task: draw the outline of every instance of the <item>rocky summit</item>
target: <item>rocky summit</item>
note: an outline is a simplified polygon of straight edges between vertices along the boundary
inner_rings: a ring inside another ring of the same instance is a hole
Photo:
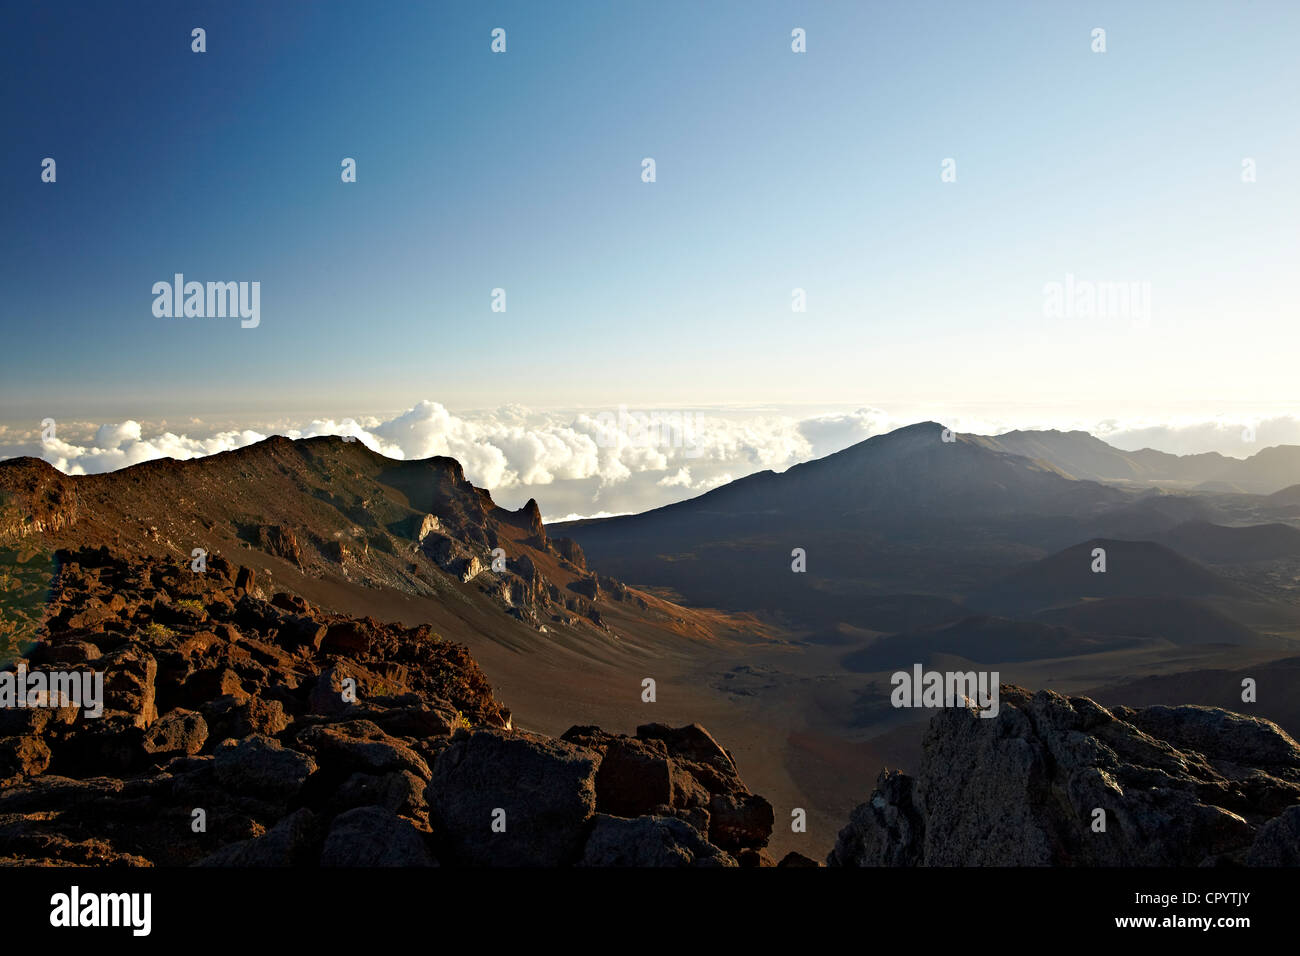
[[[917,777],[884,769],[869,800],[856,808],[827,860],[831,866],[1167,866],[1300,865],[1300,745],[1272,722],[1207,706],[1102,707],[1090,699],[1003,685],[1001,713],[994,719],[983,719],[971,708],[944,709],[931,718]]]
[[[29,672],[103,674],[102,715],[59,699],[46,706],[0,708],[0,862],[8,865],[395,866],[760,866],[774,863],[765,850],[773,825],[772,806],[744,786],[732,756],[701,726],[642,725],[632,737],[576,726],[559,739],[517,730],[465,646],[443,640],[427,626],[411,628],[322,611],[289,592],[264,593],[253,571],[212,554],[201,574],[179,560],[126,558],[103,547],[61,551],[40,637],[21,664]]]

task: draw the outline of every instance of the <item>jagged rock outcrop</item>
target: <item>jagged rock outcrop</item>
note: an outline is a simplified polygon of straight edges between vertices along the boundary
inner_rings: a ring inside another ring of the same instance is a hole
[[[570,537],[562,537],[551,540],[556,553],[580,570],[587,570],[587,565],[585,555],[578,543]]]
[[[82,511],[82,504],[73,481],[46,463],[33,459],[16,459],[5,462],[4,487],[0,489],[0,544],[17,542],[33,534],[56,533],[75,526]]]
[[[576,726],[565,732],[562,739],[583,745],[599,755],[600,765],[594,779],[596,810],[621,817],[648,816],[674,817],[690,824],[714,845],[736,856],[743,865],[771,865],[765,851],[774,823],[774,810],[765,799],[749,792],[740,777],[732,757],[698,723],[675,729],[658,723],[638,726],[635,737],[608,733],[595,726]]]
[[[27,671],[60,668],[104,674],[103,715],[95,718],[88,706],[0,708],[0,864],[44,865],[365,866],[765,865],[772,808],[745,788],[728,753],[702,727],[645,726],[630,738],[587,727],[565,740],[517,731],[466,648],[416,628],[323,612],[295,594],[257,595],[254,575],[213,553],[201,574],[182,563],[129,561],[102,548],[62,552],[40,640],[23,663]]]
[[[593,574],[577,579],[569,584],[569,588],[575,592],[593,601],[598,600],[601,595],[600,587],[597,576]]]
[[[535,499],[530,498],[518,512],[497,512],[499,518],[527,532],[530,544],[541,549],[545,550],[550,548],[550,542],[542,518],[539,505]]]
[[[1002,685],[1000,714],[990,720],[965,707],[941,710],[930,720],[918,777],[884,770],[869,801],[856,808],[827,861],[832,865],[867,866],[1035,865],[1126,866],[1278,865],[1299,860],[1295,839],[1300,826],[1300,746],[1272,722],[1206,706],[1105,709],[1089,699]]]
[[[1245,859],[1248,866],[1300,866],[1300,804],[1289,808],[1261,828]]]
[[[264,551],[291,562],[296,565],[301,564],[302,558],[301,552],[296,535],[292,530],[279,525],[264,525],[258,527],[257,532],[258,545]]]
[[[691,825],[672,817],[648,816],[629,819],[599,814],[585,845],[581,866],[694,867],[737,867],[735,859],[706,840]]]

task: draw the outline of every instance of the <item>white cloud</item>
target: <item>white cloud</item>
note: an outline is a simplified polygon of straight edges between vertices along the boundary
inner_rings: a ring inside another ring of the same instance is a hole
[[[1108,421],[1099,424],[1094,432],[1098,437],[1123,450],[1149,448],[1181,455],[1215,452],[1237,458],[1247,457],[1266,447],[1283,444],[1300,444],[1300,418],[1289,415],[1277,416],[1227,416],[1209,421],[1199,420],[1176,420],[1170,423]]]
[[[686,498],[762,469],[783,470],[925,417],[903,417],[870,407],[815,416],[717,409],[703,413],[662,412],[661,419],[677,423],[674,428],[643,427],[650,417],[634,413],[540,412],[513,405],[494,410],[456,414],[437,402],[425,401],[393,416],[229,428],[204,434],[202,425],[189,421],[179,435],[162,423],[59,424],[57,439],[42,445],[38,428],[0,427],[0,457],[34,454],[70,475],[104,472],[162,457],[187,459],[243,447],[278,433],[294,438],[348,434],[380,454],[403,460],[442,455],[459,459],[472,483],[491,490],[496,500],[512,508],[535,496],[549,513],[582,516],[638,512]],[[1242,457],[1273,444],[1300,444],[1300,418],[1288,415],[1163,422],[1109,419],[1094,423],[943,417],[944,423],[960,432],[990,434],[1015,428],[1082,428],[1124,449],[1150,447],[1181,454],[1211,451]],[[1255,428],[1255,443],[1247,444],[1241,435],[1247,424]]]
[[[666,476],[655,483],[660,487],[683,487],[687,488],[691,487],[691,477],[689,468],[683,466],[675,474]]]
[[[735,480],[732,475],[728,472],[709,478],[700,480],[693,486],[696,491],[704,491],[727,484]]]
[[[582,514],[574,512],[561,516],[544,516],[543,523],[548,525],[571,521],[613,517],[622,516],[631,512],[617,512],[601,511],[590,514]]]

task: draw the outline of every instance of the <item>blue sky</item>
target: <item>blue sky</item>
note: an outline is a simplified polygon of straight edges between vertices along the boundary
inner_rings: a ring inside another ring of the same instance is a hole
[[[425,398],[455,408],[717,403],[1045,403],[1153,413],[1200,403],[1208,414],[1238,402],[1279,409],[1294,397],[1300,153],[1298,3],[690,3],[293,3],[9,5],[3,15],[4,111],[0,422],[64,416],[84,420],[348,415],[409,407]],[[244,331],[236,320],[154,318],[151,285],[178,272],[195,281],[261,281],[261,326]],[[1151,284],[1154,320],[1146,324],[1045,318],[1042,286],[1066,277]],[[341,158],[357,159],[358,183],[340,183]],[[507,29],[508,53],[489,52],[492,28]],[[1259,182],[1240,182],[1241,158],[1257,160]],[[790,52],[791,28],[807,30],[807,54]],[[792,288],[807,289],[808,313],[790,312]],[[190,52],[192,27],[206,28],[208,52]],[[489,311],[492,288],[507,289],[508,312]],[[39,181],[43,157],[57,159],[58,182]],[[957,159],[957,183],[939,181],[943,158]],[[1107,53],[1090,51],[1092,28],[1107,29]],[[658,182],[640,182],[644,156],[656,158]]]

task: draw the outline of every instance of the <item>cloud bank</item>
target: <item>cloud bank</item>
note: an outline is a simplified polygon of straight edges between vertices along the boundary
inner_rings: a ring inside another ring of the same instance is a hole
[[[809,416],[767,410],[540,412],[514,405],[481,412],[455,414],[438,402],[424,401],[396,415],[219,430],[189,421],[182,432],[134,421],[106,424],[58,423],[44,442],[41,428],[0,427],[0,458],[33,454],[71,476],[104,472],[163,457],[188,459],[244,447],[274,434],[297,438],[331,435],[351,436],[378,453],[397,459],[416,459],[439,455],[457,458],[474,484],[490,489],[497,501],[513,508],[534,496],[552,521],[575,516],[637,512],[687,498],[758,470],[783,470],[799,462],[823,456],[922,418],[894,414],[872,407]],[[945,416],[944,423],[958,431],[991,434],[1016,428],[1081,428],[1125,450],[1148,447],[1179,454],[1215,451],[1241,458],[1273,444],[1300,444],[1300,417],[1277,414],[1271,417],[1163,422],[1109,419],[1092,423],[1008,421]]]

